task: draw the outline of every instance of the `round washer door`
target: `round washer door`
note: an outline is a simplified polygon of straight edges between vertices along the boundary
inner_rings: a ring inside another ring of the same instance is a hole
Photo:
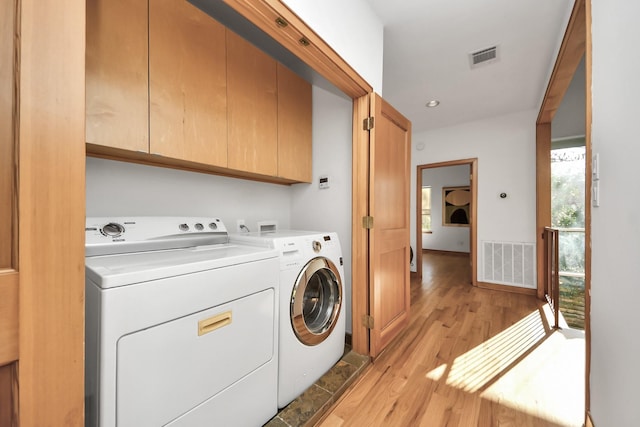
[[[337,322],[342,302],[342,285],[339,271],[332,261],[323,257],[316,257],[307,263],[298,276],[291,297],[290,308],[291,322],[295,335],[304,344],[312,346],[323,342],[331,333]]]

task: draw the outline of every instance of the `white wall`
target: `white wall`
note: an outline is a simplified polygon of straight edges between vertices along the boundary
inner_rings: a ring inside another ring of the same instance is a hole
[[[319,1],[297,0],[282,0],[290,8],[321,37],[372,86],[375,92],[382,94],[383,56],[383,24],[365,0],[327,0]]]
[[[334,231],[338,233],[343,253],[345,276],[345,299],[347,319],[347,331],[351,333],[351,207],[352,203],[351,188],[352,151],[351,147],[352,131],[352,102],[314,86],[313,91],[314,106],[313,113],[313,184],[297,184],[292,187],[291,212],[291,226],[296,229]],[[320,175],[328,175],[330,188],[320,190],[317,184]]]
[[[442,188],[454,186],[467,186],[470,182],[470,165],[458,165],[456,166],[450,166],[424,169],[422,173],[422,182],[423,186],[431,186],[431,220],[432,233],[428,233],[422,234],[422,249],[428,249],[457,252],[469,252],[470,242],[470,227],[442,226]]]
[[[256,229],[257,221],[266,220],[277,220],[280,226],[284,228],[290,225],[290,208],[291,191],[290,187],[185,171],[87,157],[86,186],[86,200],[87,216],[131,216],[138,215],[161,216],[211,216],[218,217],[223,221],[230,231],[235,232],[237,219],[244,219],[247,226],[252,230]]]
[[[591,331],[592,335],[591,384],[591,410],[595,425],[601,427],[640,426],[640,412],[637,407],[638,387],[640,383],[640,340],[638,336],[640,289],[640,223],[637,213],[640,209],[640,193],[637,188],[640,178],[640,151],[638,121],[640,110],[637,100],[640,95],[640,57],[637,53],[637,42],[640,38],[640,2],[625,0],[592,1],[593,68],[592,97],[593,112],[592,133],[593,154],[600,154],[600,206],[592,209],[592,238]]]
[[[536,217],[535,180],[535,123],[537,115],[536,109],[512,114],[414,134],[412,140],[412,187],[411,194],[416,194],[416,165],[471,158],[478,158],[478,222],[477,226],[478,248],[478,277],[481,281],[482,253],[479,248],[483,240],[511,242],[535,242]],[[412,197],[410,210],[411,220],[411,243],[415,248],[416,228],[416,200]],[[504,191],[509,196],[503,200],[498,196]],[[426,147],[419,151],[414,148],[421,143]]]

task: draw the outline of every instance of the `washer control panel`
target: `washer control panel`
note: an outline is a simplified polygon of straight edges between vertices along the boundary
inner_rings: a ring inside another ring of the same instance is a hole
[[[100,228],[101,233],[105,236],[118,237],[125,231],[124,227],[121,224],[113,222],[110,222]]]
[[[152,242],[164,242],[164,248],[176,248],[228,242],[228,234],[225,226],[219,218],[197,217],[87,217],[85,231],[85,255],[92,255],[134,252],[144,250]]]

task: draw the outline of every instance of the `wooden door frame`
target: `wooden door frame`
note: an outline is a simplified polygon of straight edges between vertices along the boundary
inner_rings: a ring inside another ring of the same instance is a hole
[[[477,208],[478,200],[477,196],[478,190],[478,158],[469,158],[428,164],[418,165],[416,170],[416,246],[415,257],[418,277],[422,279],[422,231],[420,217],[421,219],[422,201],[421,193],[422,185],[422,172],[426,169],[463,165],[469,165],[470,169],[470,186],[471,194],[470,227],[469,226],[470,237],[471,284],[478,287],[477,272]]]
[[[584,54],[586,79],[585,88],[585,113],[586,121],[585,132],[586,170],[585,183],[585,338],[586,342],[585,365],[585,422],[589,422],[590,400],[591,332],[590,312],[591,302],[591,219],[592,151],[591,134],[592,112],[592,93],[591,89],[592,75],[591,4],[591,0],[576,0],[563,39],[536,123],[536,167],[537,185],[536,189],[537,211],[536,218],[538,287],[537,291],[538,297],[542,298],[544,293],[543,284],[543,253],[542,230],[551,224],[551,124],[555,114],[562,101],[580,61]]]
[[[537,212],[536,216],[537,268],[537,293],[539,298],[543,298],[543,283],[544,273],[542,232],[546,226],[551,226],[551,181],[550,176],[551,160],[549,155],[551,147],[551,123],[572,80],[574,74],[585,52],[586,36],[585,0],[576,0],[554,67],[540,110],[536,123],[536,173],[537,181],[536,190]],[[586,138],[588,170],[590,170],[590,140]],[[589,204],[586,203],[587,211],[584,216],[590,214]],[[586,67],[588,76],[591,68]],[[589,121],[586,127],[590,127]],[[589,190],[586,195],[590,195]]]
[[[85,155],[85,1],[39,2],[32,0],[16,0],[18,7],[16,35],[19,40],[16,73],[16,100],[15,113],[18,167],[18,228],[19,314],[18,331],[19,357],[17,370],[18,418],[16,424],[27,426],[64,425],[84,425],[84,289]]]

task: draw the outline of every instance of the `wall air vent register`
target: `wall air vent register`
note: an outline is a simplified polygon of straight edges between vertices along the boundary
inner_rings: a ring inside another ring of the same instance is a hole
[[[493,46],[488,48],[487,48],[476,51],[469,54],[469,58],[470,66],[472,69],[477,67],[482,64],[487,64],[492,63],[497,61],[499,57],[498,54],[498,46]]]

